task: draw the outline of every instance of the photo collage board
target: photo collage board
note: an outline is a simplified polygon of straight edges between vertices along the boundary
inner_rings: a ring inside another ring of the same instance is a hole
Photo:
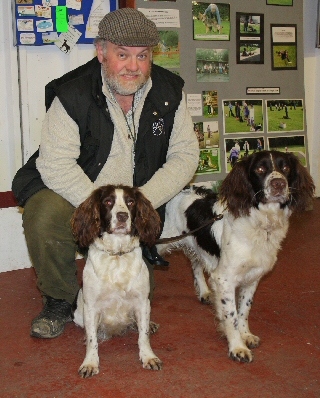
[[[266,149],[292,152],[297,155],[304,166],[308,167],[308,157],[306,135],[303,52],[303,26],[302,22],[303,2],[296,0],[264,0],[253,2],[249,0],[221,2],[214,3],[206,1],[180,0],[136,0],[136,7],[157,24],[161,39],[153,54],[153,62],[180,75],[184,79],[187,104],[193,120],[194,131],[198,139],[200,151],[198,168],[194,177],[194,183],[206,183],[214,188],[231,170],[236,161],[254,152]]]

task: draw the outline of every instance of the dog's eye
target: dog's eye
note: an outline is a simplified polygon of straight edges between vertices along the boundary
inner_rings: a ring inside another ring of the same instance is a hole
[[[112,206],[113,204],[113,200],[110,198],[106,198],[103,203],[104,203],[104,205],[108,206]]]
[[[265,173],[266,169],[264,168],[266,167],[261,166],[257,167],[256,172],[257,170],[257,173],[261,174]]]
[[[127,201],[127,206],[131,206],[130,207],[134,205],[134,200],[130,199]]]
[[[284,167],[283,165],[282,171],[285,173],[289,173],[290,171],[290,170],[289,166],[285,165]]]

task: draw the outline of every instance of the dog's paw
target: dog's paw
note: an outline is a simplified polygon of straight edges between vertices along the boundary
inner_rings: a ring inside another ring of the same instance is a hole
[[[88,365],[82,364],[79,369],[78,372],[78,373],[82,378],[86,378],[91,377],[99,373],[99,368],[98,366]]]
[[[209,294],[205,294],[200,297],[200,300],[202,304],[210,305],[214,304],[214,297],[213,293],[207,293]]]
[[[252,352],[249,349],[245,348],[238,348],[231,350],[229,353],[229,357],[235,361],[242,362],[248,362],[246,363],[252,362],[253,358]]]
[[[250,348],[250,349],[258,347],[260,344],[260,338],[257,336],[250,334],[246,336],[245,336],[244,340],[248,348]]]
[[[158,324],[152,321],[150,321],[149,326],[149,333],[152,334],[153,334],[157,332],[160,326],[160,324]]]
[[[157,357],[155,357],[143,362],[143,368],[151,370],[161,370],[162,368],[162,361]]]

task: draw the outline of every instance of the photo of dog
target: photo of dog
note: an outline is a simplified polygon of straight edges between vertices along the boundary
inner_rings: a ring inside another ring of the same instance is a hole
[[[149,202],[137,188],[107,185],[96,189],[75,211],[72,221],[72,228],[79,247],[90,247],[83,273],[83,286],[78,295],[77,302],[77,307],[74,313],[74,322],[85,329],[86,337],[86,356],[78,372],[81,377],[86,378],[99,373],[98,340],[105,340],[122,333],[130,326],[137,327],[139,334],[138,342],[140,359],[144,368],[154,370],[161,370],[162,362],[154,353],[150,345],[149,334],[156,331],[158,325],[150,323],[150,302],[148,297],[150,291],[149,272],[143,259],[140,244],[153,245],[160,231],[160,218]]]
[[[222,29],[222,26],[218,24],[216,18],[210,18],[207,16],[199,12],[198,16],[198,20],[200,20],[205,25],[206,33],[206,34],[212,32],[220,34]]]
[[[200,302],[215,304],[215,313],[221,331],[227,339],[229,348],[229,355],[233,360],[241,362],[250,362],[254,359],[251,349],[259,346],[261,338],[251,333],[248,322],[249,314],[253,301],[253,297],[262,276],[271,271],[276,261],[281,244],[287,233],[290,215],[295,211],[304,211],[311,202],[315,187],[312,179],[307,170],[294,154],[275,151],[260,151],[250,155],[237,162],[222,183],[218,195],[211,190],[203,187],[192,187],[184,190],[170,201],[166,207],[166,218],[161,238],[173,237],[204,227],[180,240],[158,246],[159,253],[163,255],[174,250],[182,250],[190,260],[192,266],[195,285]],[[223,215],[222,219],[207,225],[216,215]],[[208,286],[204,275],[204,271],[209,275]]]

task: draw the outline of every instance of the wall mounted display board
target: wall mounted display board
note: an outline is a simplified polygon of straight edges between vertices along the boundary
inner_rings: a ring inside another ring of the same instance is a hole
[[[214,186],[225,177],[232,167],[234,161],[261,149],[273,149],[292,152],[298,156],[302,164],[308,167],[308,158],[305,113],[304,85],[303,32],[303,1],[273,0],[260,1],[238,0],[221,1],[214,3],[208,1],[178,0],[174,1],[136,0],[136,7],[155,22],[160,32],[161,42],[154,50],[154,62],[178,74],[184,79],[187,102],[194,124],[194,132],[198,138],[200,152],[198,168],[193,182]]]
[[[107,12],[112,11],[118,8],[118,0],[17,0],[12,0],[15,11],[14,29],[15,33],[15,45],[31,45],[40,46],[56,43],[60,36],[61,45],[63,45],[62,50],[67,53],[70,49],[71,45],[77,44],[92,44],[94,38],[97,34],[97,27],[100,20]]]

